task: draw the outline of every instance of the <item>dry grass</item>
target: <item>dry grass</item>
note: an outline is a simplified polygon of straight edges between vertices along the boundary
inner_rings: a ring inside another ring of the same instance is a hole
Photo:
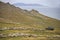
[[[55,20],[57,19],[50,18],[41,14],[38,14],[40,13],[35,10],[28,11],[24,11],[23,9],[16,7],[12,5],[0,2],[0,28],[3,27],[1,28],[8,27],[20,27],[27,28],[31,28],[44,29],[49,26],[54,27],[54,30],[52,31],[46,30],[42,31],[44,30],[41,31],[37,30],[33,31],[35,30],[6,30],[0,31],[0,33],[5,34],[14,33],[18,32],[16,33],[25,33],[30,34],[43,35],[51,35],[49,36],[54,35],[60,35],[60,20]],[[59,40],[60,38],[49,38],[44,36],[42,37],[10,37],[4,38],[0,38],[0,40]]]

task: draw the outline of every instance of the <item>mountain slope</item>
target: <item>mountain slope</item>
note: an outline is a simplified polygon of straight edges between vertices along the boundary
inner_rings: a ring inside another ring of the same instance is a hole
[[[14,30],[16,31],[12,30],[7,30],[3,31],[5,30],[1,31],[0,32],[2,34],[6,33],[4,34],[15,33],[13,32],[17,33],[15,32],[20,33],[25,33],[32,34],[41,35],[39,34],[44,35],[56,35],[54,34],[59,35],[60,35],[59,29],[60,31],[60,27],[59,23],[60,25],[60,20],[55,20],[57,19],[50,18],[41,14],[37,11],[33,9],[31,11],[25,10],[22,9],[9,4],[10,3],[6,3],[0,2],[0,28],[9,27],[7,28],[14,27],[19,27],[28,28],[32,28],[32,30],[33,31],[29,30],[24,30],[26,29],[22,30]],[[52,31],[43,30],[45,31],[41,32],[38,30],[39,31],[34,31],[33,29],[38,28],[35,30],[40,29],[45,29],[45,28],[50,26],[55,28],[55,29],[52,33]],[[29,40],[28,39],[30,40],[29,38],[29,37],[25,40]],[[16,39],[14,38],[12,39],[8,38],[11,40],[15,39],[14,40]],[[34,38],[32,36],[33,39],[30,39],[32,40],[34,40]],[[38,39],[40,38],[36,38],[36,40]],[[8,40],[8,39],[7,37],[6,40]],[[3,40],[4,40],[4,39],[0,39]],[[22,40],[24,40],[23,38]],[[19,40],[19,39],[18,38],[18,40]]]

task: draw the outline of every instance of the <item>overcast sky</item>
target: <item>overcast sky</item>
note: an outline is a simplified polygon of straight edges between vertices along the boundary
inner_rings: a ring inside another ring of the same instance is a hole
[[[35,3],[44,5],[50,7],[60,7],[60,0],[0,0],[1,1],[5,2],[9,2],[13,4],[13,3],[17,3],[19,2],[22,3],[20,2],[25,3]]]

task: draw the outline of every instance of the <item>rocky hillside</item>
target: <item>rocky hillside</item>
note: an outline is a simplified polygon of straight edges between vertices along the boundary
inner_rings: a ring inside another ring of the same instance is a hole
[[[25,10],[14,6],[8,3],[3,3],[3,2],[0,2],[0,38],[1,40],[5,40],[6,39],[6,40],[40,40],[40,39],[45,40],[48,39],[48,40],[53,39],[54,40],[60,39],[59,37],[60,37],[60,33],[59,30],[60,30],[60,20],[55,19],[48,17],[41,14],[39,12],[33,9],[29,11],[28,10]],[[51,30],[51,29],[46,29],[46,28],[49,28],[52,27],[54,30]],[[56,39],[54,38],[55,37],[54,35],[58,35],[58,37]],[[48,36],[51,36],[48,38]],[[41,37],[41,35],[43,36]],[[6,37],[5,39],[4,37]],[[37,37],[36,39],[35,37]],[[48,35],[48,36],[45,35]],[[51,37],[53,37],[51,38]],[[20,35],[20,36],[19,36]],[[53,36],[52,35],[53,35]],[[1,38],[2,37],[2,38]]]

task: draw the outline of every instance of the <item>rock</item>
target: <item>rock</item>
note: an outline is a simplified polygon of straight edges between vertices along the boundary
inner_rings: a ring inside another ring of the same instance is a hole
[[[54,30],[54,28],[52,27],[47,27],[46,30]]]

